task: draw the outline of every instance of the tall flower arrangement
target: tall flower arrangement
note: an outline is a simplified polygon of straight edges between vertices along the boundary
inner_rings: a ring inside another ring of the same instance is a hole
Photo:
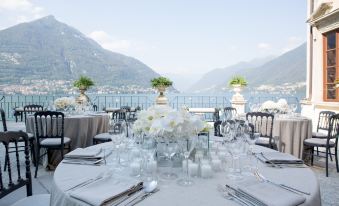
[[[138,118],[134,124],[133,128],[135,133],[144,133],[151,136],[156,137],[180,138],[181,137],[189,137],[196,134],[205,129],[205,122],[201,120],[199,116],[190,114],[187,110],[183,109],[177,111],[168,106],[162,105],[155,105],[146,110],[140,111],[137,116]]]

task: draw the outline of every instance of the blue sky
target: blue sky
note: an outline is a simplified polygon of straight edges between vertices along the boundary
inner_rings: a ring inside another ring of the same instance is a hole
[[[74,27],[97,41],[105,48],[137,58],[161,74],[177,74],[184,75],[189,74],[200,75],[216,68],[221,68],[239,62],[272,55],[279,55],[297,46],[306,41],[306,0],[166,0],[71,0],[0,0],[0,30],[20,22],[29,21],[47,15],[54,15],[58,20]]]

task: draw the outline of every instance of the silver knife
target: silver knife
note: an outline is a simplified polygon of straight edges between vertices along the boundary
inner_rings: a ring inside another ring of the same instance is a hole
[[[137,204],[147,198],[160,190],[161,189],[157,188],[155,190],[149,193],[145,193],[144,195],[140,196],[132,201],[133,202],[129,202],[131,203],[127,205],[129,206],[133,206]]]

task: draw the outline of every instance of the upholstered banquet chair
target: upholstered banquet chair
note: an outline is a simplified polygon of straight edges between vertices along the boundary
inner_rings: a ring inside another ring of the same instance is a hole
[[[27,120],[27,116],[30,115],[31,115],[38,111],[42,111],[44,110],[43,106],[34,104],[30,104],[32,105],[25,105],[24,108],[24,114],[25,124]]]
[[[254,126],[254,132],[256,133],[260,133],[260,137],[259,138],[256,142],[255,144],[271,148],[276,148],[276,144],[274,142],[272,137],[273,135],[273,131],[274,115],[272,114],[260,112],[250,112],[246,114],[246,120]]]
[[[329,127],[328,131],[327,136],[326,138],[320,137],[322,138],[313,138],[305,139],[304,141],[304,145],[311,147],[312,147],[312,152],[311,165],[313,165],[314,147],[321,147],[325,148],[326,158],[326,175],[328,178],[328,156],[329,156],[331,152],[330,148],[334,148],[335,154],[335,159],[337,172],[339,172],[338,160],[337,153],[337,147],[339,131],[339,114],[335,114],[330,117],[329,122]]]
[[[31,154],[33,158],[33,162],[35,163],[35,154],[34,143],[35,139],[33,134],[29,133],[25,133],[28,135],[29,144],[31,152]],[[6,115],[3,109],[1,107],[0,110],[0,116],[2,123],[2,132],[7,132],[8,130],[7,124],[6,121]],[[9,153],[13,153],[17,151],[13,150],[16,147],[13,147],[11,141],[8,147],[8,151]],[[7,166],[7,159],[5,159],[4,165],[4,169],[6,172]],[[23,152],[24,150],[23,151],[24,146],[17,146],[21,149],[18,150],[18,152]],[[19,131],[15,128],[10,128],[10,130],[15,131]],[[21,142],[24,140],[22,139],[17,140],[20,142]]]
[[[18,189],[22,187],[26,187],[27,197],[20,200],[13,204],[12,206],[27,206],[31,205],[38,206],[45,206],[49,205],[50,201],[50,195],[48,194],[32,195],[32,181],[30,168],[29,153],[28,135],[24,132],[20,131],[10,131],[6,132],[0,132],[0,141],[5,148],[5,155],[6,163],[8,167],[7,171],[2,172],[0,164],[0,199],[14,192]],[[20,159],[22,153],[19,153],[19,148],[18,143],[23,141],[24,145],[24,167],[22,167]],[[9,152],[9,145],[10,143],[15,145],[15,155],[10,153]]]
[[[34,113],[35,123],[35,131],[37,140],[37,144],[36,156],[37,160],[35,174],[35,179],[37,176],[38,169],[40,158],[47,153],[40,155],[40,149],[43,148],[47,150],[60,150],[61,154],[61,158],[63,159],[64,153],[64,149],[71,151],[71,139],[64,136],[64,115],[62,112],[46,111],[42,111]]]
[[[124,125],[127,124],[126,119],[126,110],[124,109],[120,109],[118,110],[117,110],[112,113],[111,120],[110,119],[111,124],[109,126],[110,133],[117,134],[121,133]],[[111,139],[112,135],[108,133],[100,133],[102,134],[98,134],[93,137],[93,145],[106,142],[112,141]]]
[[[316,132],[312,132],[312,138],[324,138],[326,139],[328,134],[329,126],[329,120],[331,116],[335,114],[335,112],[329,111],[321,111],[319,114],[317,126],[317,128]],[[319,157],[319,150],[317,146],[317,154]],[[330,154],[330,158],[332,159],[332,157]]]
[[[224,115],[224,121],[227,120],[235,119],[233,118],[237,115],[237,111],[236,108],[230,107],[225,107],[223,111],[224,111],[223,117]]]

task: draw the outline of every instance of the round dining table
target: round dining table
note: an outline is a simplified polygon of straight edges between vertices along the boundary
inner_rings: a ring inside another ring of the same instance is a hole
[[[297,116],[279,115],[275,117],[273,127],[273,137],[278,136],[280,141],[278,146],[280,151],[291,154],[296,157],[302,158],[303,152],[303,141],[308,138],[312,138],[312,120],[308,118],[301,116]]]
[[[218,188],[218,186],[236,182],[228,178],[225,172],[215,172],[212,178],[193,178],[194,185],[187,187],[181,186],[174,180],[166,180],[158,179],[158,187],[160,190],[149,197],[138,203],[138,205],[153,206],[161,205],[166,206],[180,205],[185,206],[192,205],[199,206],[214,205],[212,206],[239,205],[236,201],[225,198]],[[56,169],[53,180],[53,184],[51,190],[51,206],[67,205],[68,206],[87,206],[88,204],[75,198],[70,195],[72,187],[78,185],[86,179],[95,177],[101,173],[110,170],[114,172],[110,178],[122,181],[128,180],[141,181],[140,179],[130,176],[129,167],[124,167],[116,171],[115,167],[109,164],[103,164],[99,166],[72,164],[67,164],[62,162]],[[299,168],[290,168],[292,167],[280,168],[270,167],[259,161],[258,169],[263,175],[273,181],[285,184],[306,192],[310,192],[310,195],[305,195],[306,201],[300,205],[315,206],[321,206],[321,201],[319,185],[315,175],[311,169],[307,167]],[[109,142],[102,144],[92,146],[93,149],[113,147],[113,143]],[[254,147],[257,152],[276,152],[273,150],[258,146]],[[254,177],[249,174],[247,178],[257,181]],[[99,191],[89,195],[96,196]]]
[[[82,148],[87,147],[92,145],[93,137],[98,134],[107,132],[109,125],[109,114],[105,113],[87,113],[89,114],[71,115],[66,115],[64,119],[64,136],[71,138],[71,146],[72,150],[76,148]],[[31,115],[27,117],[26,127],[26,131],[30,133],[35,134],[35,122],[34,117],[35,116]],[[49,162],[50,165],[57,165],[61,160],[60,151],[54,151],[50,153]]]

